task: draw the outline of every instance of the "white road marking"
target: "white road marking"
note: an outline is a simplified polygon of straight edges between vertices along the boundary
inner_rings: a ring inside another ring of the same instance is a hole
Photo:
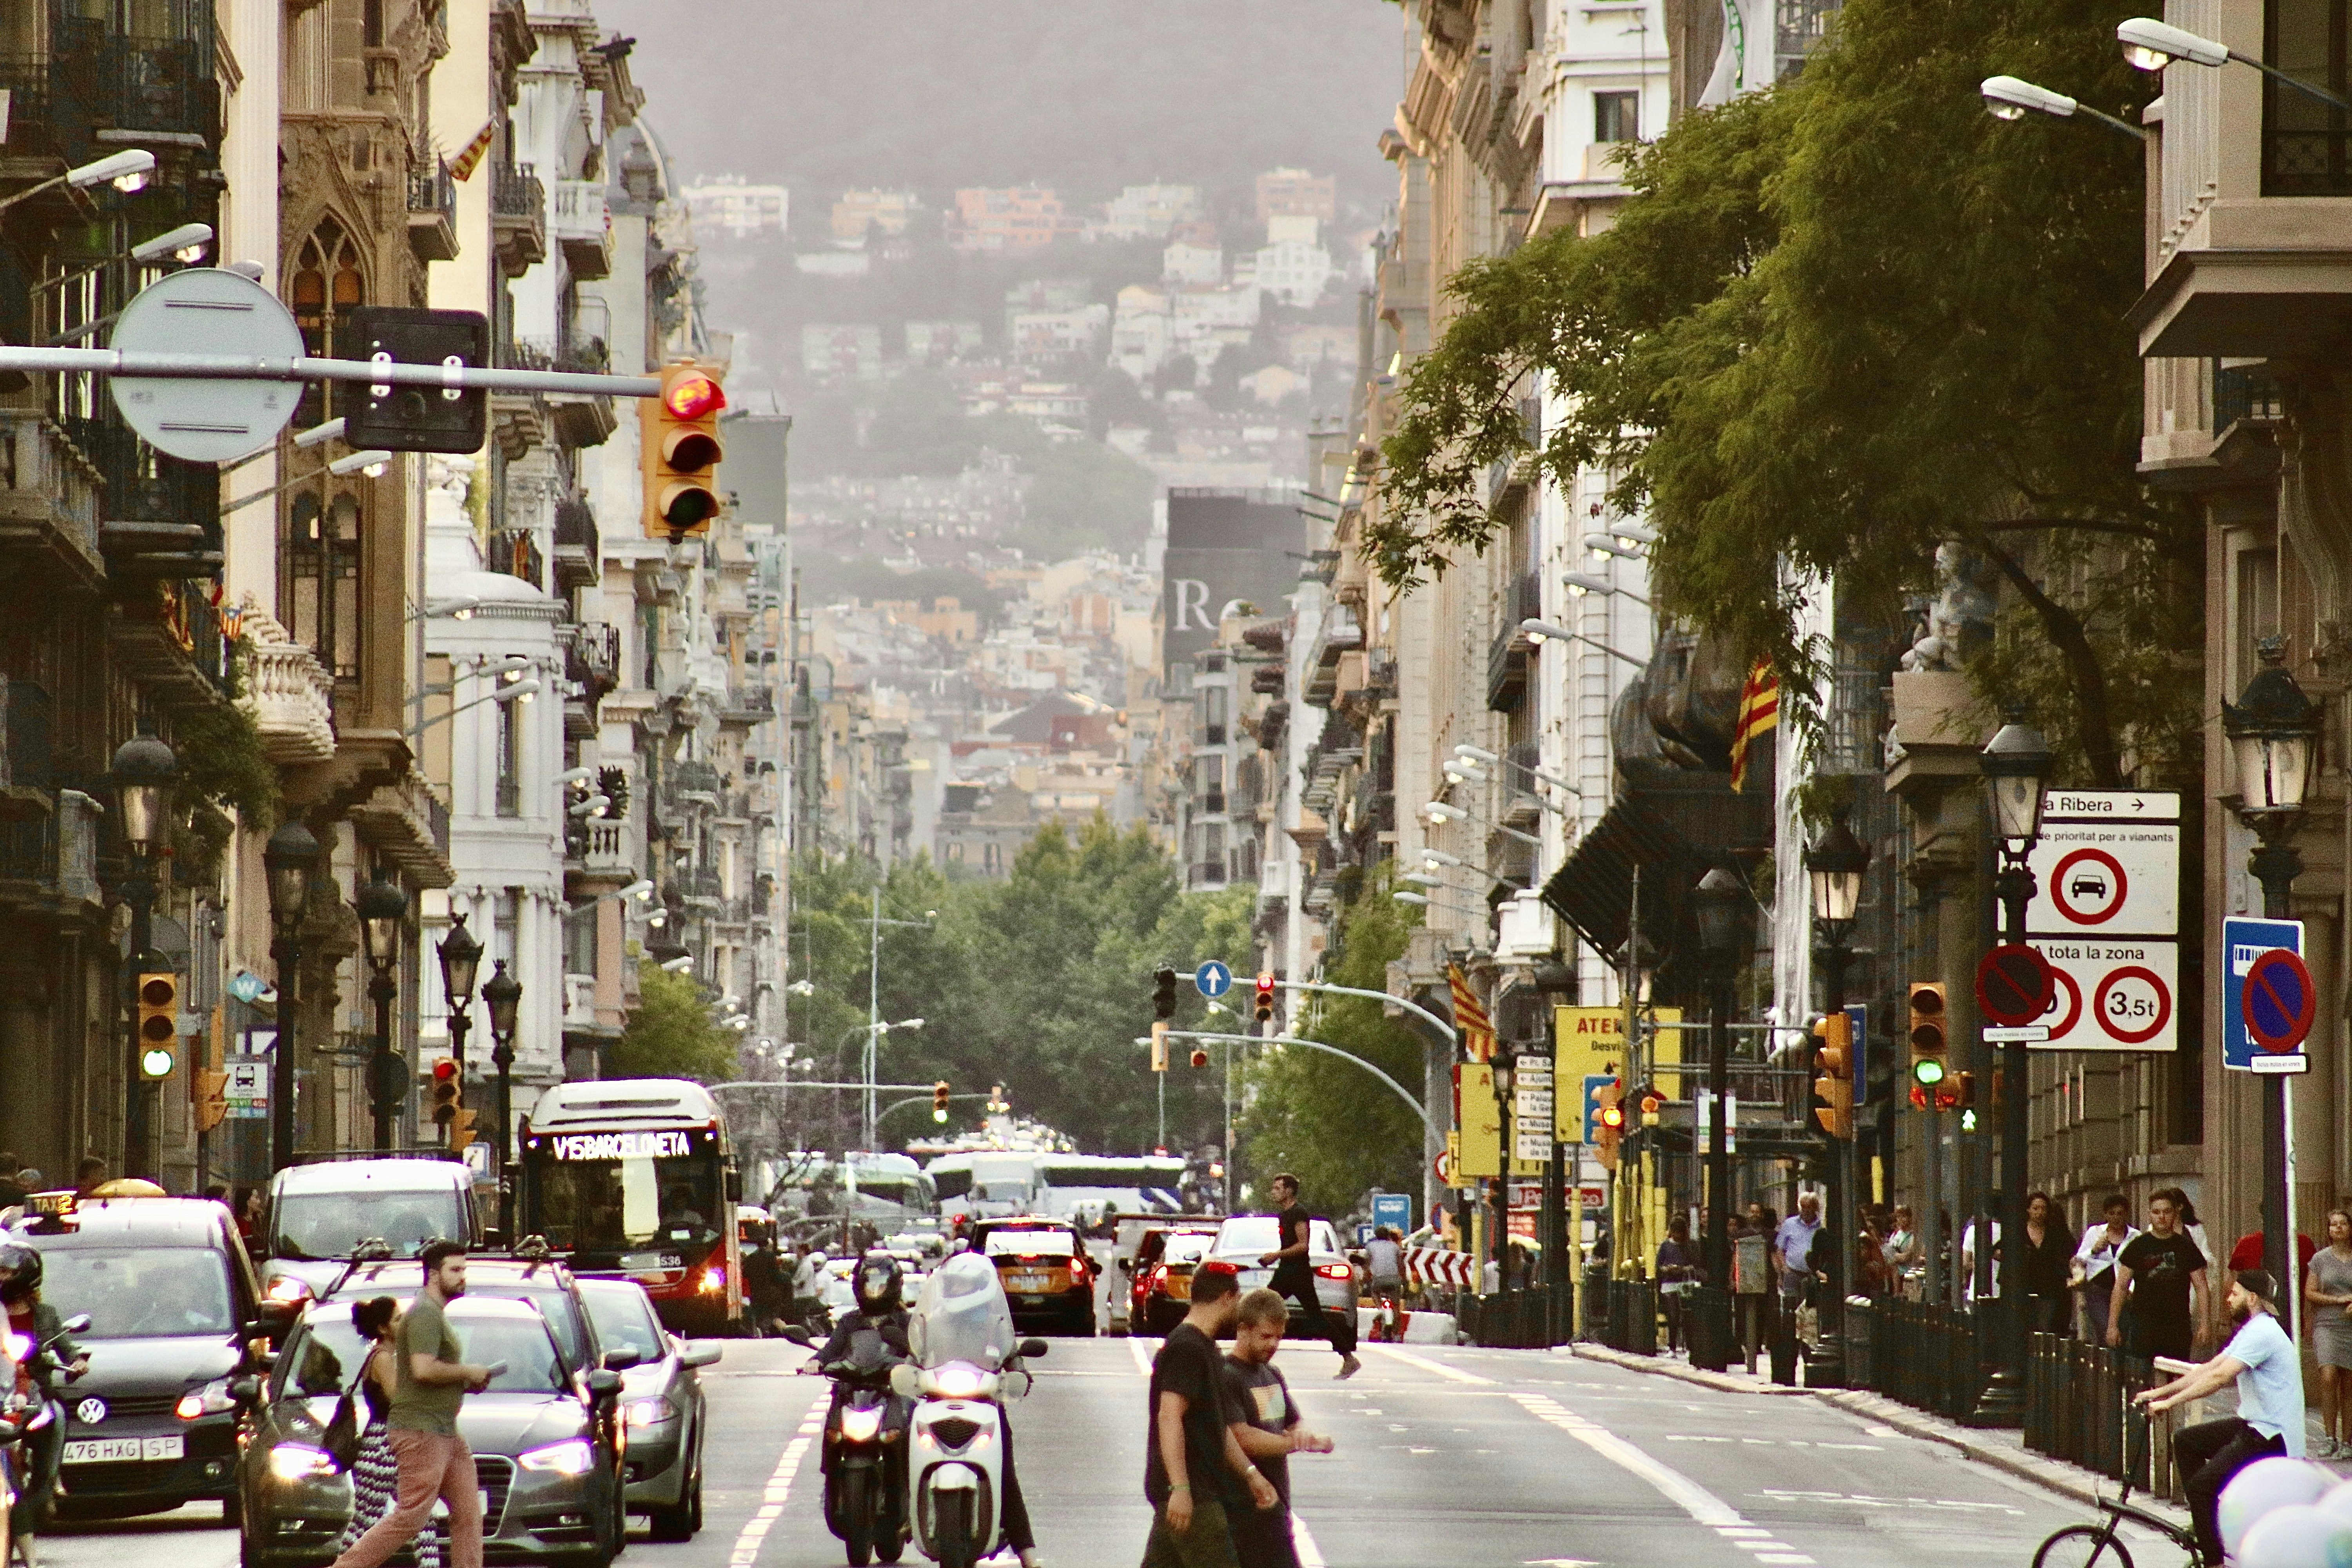
[[[1140,1341],[1130,1337],[1126,1342],[1139,1371],[1148,1378],[1152,1370],[1151,1359],[1146,1352]]]
[[[1998,1511],[2022,1517],[2024,1510],[2009,1505],[1994,1502],[1874,1496],[1870,1494],[1843,1494],[1832,1492],[1760,1489],[1756,1495],[1783,1501],[1797,1500],[1837,1503],[1866,1508],[1931,1508],[1947,1510]]]
[[[1751,1525],[1732,1505],[1612,1432],[1565,1408],[1547,1394],[1512,1393],[1511,1397],[1531,1414],[1573,1436],[1622,1468],[1645,1481],[1701,1524],[1710,1526],[1734,1543],[1758,1553],[1759,1561],[1781,1568],[1812,1563],[1814,1560],[1769,1538],[1771,1532]]]
[[[1368,1345],[1364,1347],[1386,1356],[1456,1382],[1467,1384],[1492,1386],[1496,1380],[1467,1372],[1460,1368],[1383,1343]]]
[[[812,1444],[821,1438],[830,1402],[819,1402],[806,1413],[793,1437],[785,1445],[777,1466],[763,1487],[761,1505],[741,1529],[729,1558],[729,1568],[749,1568],[757,1559],[766,1537],[788,1502],[794,1478]]]
[[[1300,1568],[1328,1568],[1312,1534],[1302,1519],[1295,1513],[1290,1516],[1294,1548]]]

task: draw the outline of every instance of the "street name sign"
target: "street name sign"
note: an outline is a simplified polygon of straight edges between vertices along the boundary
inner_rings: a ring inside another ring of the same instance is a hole
[[[2221,985],[2224,1068],[2247,1071],[2294,1071],[2300,1068],[2271,1065],[2283,1060],[2306,1060],[2299,1052],[2290,1057],[2263,1049],[2249,1029],[2245,1008],[2245,983],[2259,960],[2274,949],[2300,955],[2305,946],[2303,922],[2240,916],[2225,917],[2223,930],[2224,975]]]

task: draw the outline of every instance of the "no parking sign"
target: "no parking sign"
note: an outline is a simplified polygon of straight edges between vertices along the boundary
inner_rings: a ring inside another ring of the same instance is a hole
[[[2301,921],[2231,917],[2224,921],[2225,976],[2222,986],[2224,1067],[2263,1073],[2306,1071],[2308,1060],[2298,1049],[2315,1007],[2310,978],[2300,959],[2305,931]]]

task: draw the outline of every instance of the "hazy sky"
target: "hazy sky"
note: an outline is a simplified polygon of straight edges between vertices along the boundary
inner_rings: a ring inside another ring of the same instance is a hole
[[[1402,90],[1400,8],[1382,0],[594,0],[605,26],[636,38],[633,75],[648,94],[647,116],[691,179],[719,173],[793,186],[796,231],[849,185],[899,184],[936,191],[974,184],[1050,183],[1084,200],[1155,178],[1235,189],[1260,169],[1288,163],[1339,174],[1343,199],[1373,218],[1394,194],[1393,174],[1374,149]]]

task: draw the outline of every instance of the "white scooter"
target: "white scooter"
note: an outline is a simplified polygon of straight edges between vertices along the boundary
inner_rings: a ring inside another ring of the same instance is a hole
[[[1016,1339],[1010,1309],[992,1263],[974,1252],[950,1257],[928,1277],[910,1316],[908,1341],[915,1361],[893,1370],[893,1390],[916,1403],[909,1423],[907,1475],[915,1542],[926,1557],[946,1568],[971,1568],[1002,1546],[1003,1402],[1026,1394],[1031,1378],[1020,1363],[1046,1353],[1044,1341]]]

